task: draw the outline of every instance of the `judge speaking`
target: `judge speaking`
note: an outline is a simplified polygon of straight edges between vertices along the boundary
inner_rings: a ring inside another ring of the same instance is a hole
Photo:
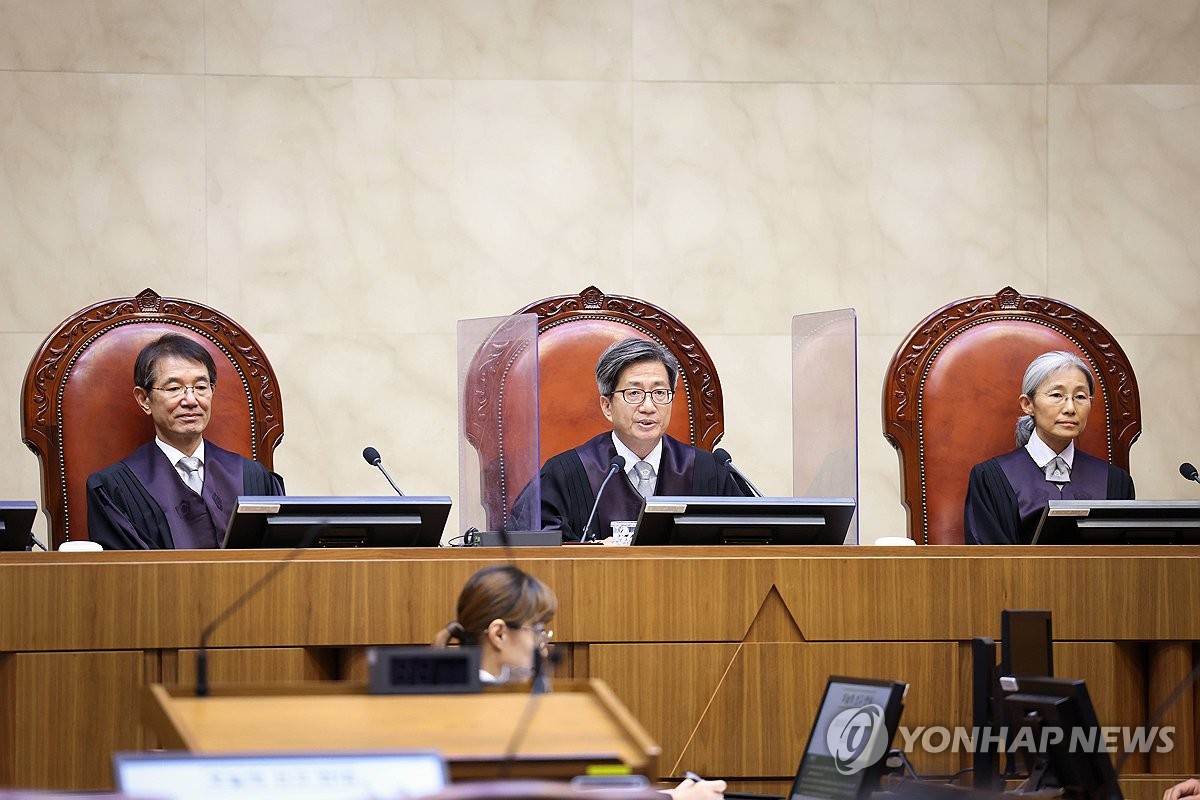
[[[665,435],[672,415],[679,365],[673,354],[655,342],[631,337],[610,345],[599,358],[595,372],[601,410],[613,429],[546,461],[541,472],[541,528],[561,531],[564,541],[581,541],[598,494],[601,498],[588,532],[588,540],[609,538],[613,521],[636,521],[645,498],[653,495],[738,496],[743,494],[726,465],[719,463],[713,454]],[[619,474],[613,474],[602,494],[598,490],[609,476],[618,455],[624,460]]]

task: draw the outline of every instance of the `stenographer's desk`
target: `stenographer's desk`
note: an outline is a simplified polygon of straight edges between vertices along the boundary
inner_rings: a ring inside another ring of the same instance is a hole
[[[1137,727],[1192,667],[1200,627],[1200,548],[613,548],[567,547],[517,550],[517,562],[556,589],[560,602],[554,640],[565,654],[560,675],[603,678],[662,747],[661,770],[777,781],[793,773],[828,674],[898,678],[911,683],[903,726],[970,725],[970,638],[998,635],[1002,608],[1047,608],[1053,612],[1056,674],[1087,679],[1102,724]],[[194,679],[194,652],[202,629],[280,558],[279,551],[0,554],[0,786],[102,788],[110,786],[109,754],[114,750],[155,746],[140,722],[139,693],[150,682],[187,683]],[[214,682],[364,679],[363,649],[370,644],[425,643],[450,619],[457,590],[472,571],[505,555],[497,549],[311,551],[302,554],[211,637],[210,679]],[[1197,694],[1188,693],[1162,724],[1176,726],[1173,751],[1131,757],[1124,773],[1188,774],[1197,771]],[[920,773],[949,774],[970,763],[968,753],[925,753],[910,756]]]

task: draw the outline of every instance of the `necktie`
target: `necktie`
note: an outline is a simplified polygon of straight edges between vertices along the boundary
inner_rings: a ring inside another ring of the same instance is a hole
[[[653,495],[655,472],[651,465],[644,461],[640,461],[635,464],[634,469],[636,477],[635,487],[644,499]]]
[[[1057,456],[1045,466],[1045,472],[1046,480],[1055,483],[1066,483],[1070,482],[1070,468],[1061,456]]]
[[[185,473],[185,481],[190,488],[198,494],[202,492],[202,479],[199,471],[202,465],[201,459],[195,457],[185,457],[178,460],[178,465]]]

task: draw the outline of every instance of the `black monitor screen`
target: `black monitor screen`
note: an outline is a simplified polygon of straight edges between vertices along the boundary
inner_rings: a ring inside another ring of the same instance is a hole
[[[1027,676],[1053,676],[1053,666],[1051,612],[1047,610],[1018,610],[1004,609],[1001,616],[1002,657],[1000,669],[1002,675]]]
[[[790,800],[853,800],[866,795],[876,788],[886,752],[899,725],[906,683],[834,676],[829,679],[790,793]]]
[[[1032,540],[1032,544],[1200,544],[1200,501],[1050,500]]]
[[[843,545],[856,503],[851,498],[733,497],[653,496],[647,499],[637,522],[632,545],[727,545],[770,544]]]
[[[1084,681],[1056,679],[1044,677],[1006,677],[1001,678],[1004,695],[1003,703],[1010,725],[1008,750],[1027,761],[1030,776],[1028,792],[1061,788],[1067,800],[1121,800],[1122,796],[1111,760]]]
[[[305,543],[310,532],[316,528],[311,547],[435,547],[439,545],[451,505],[450,497],[385,496],[371,497],[241,496],[238,500],[222,545],[229,549],[295,547]]]
[[[22,551],[30,549],[32,541],[32,525],[36,516],[37,507],[35,501],[0,501],[0,551]]]

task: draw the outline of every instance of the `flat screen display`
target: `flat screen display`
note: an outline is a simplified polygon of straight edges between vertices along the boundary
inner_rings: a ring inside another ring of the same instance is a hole
[[[447,783],[445,763],[439,754],[431,752],[406,752],[402,753],[348,753],[225,755],[195,755],[184,753],[118,753],[113,756],[117,788],[125,797],[167,800],[366,800],[373,798],[396,798],[419,797],[442,790]]]
[[[653,496],[646,500],[635,529],[632,545],[843,545],[856,503],[851,498],[739,497]]]
[[[791,800],[853,800],[873,790],[877,785],[882,761],[898,726],[906,686],[903,682],[836,677],[829,680],[790,794]]]
[[[1200,544],[1200,501],[1141,500],[1050,500],[1030,543],[1047,545],[1102,544]]]
[[[448,496],[421,497],[417,496],[239,496],[224,537],[223,546],[228,549],[297,547],[303,544],[312,547],[438,547],[452,505]]]
[[[37,508],[35,501],[0,501],[0,550],[22,551],[30,548],[32,540],[31,535],[32,526],[36,516]]]

